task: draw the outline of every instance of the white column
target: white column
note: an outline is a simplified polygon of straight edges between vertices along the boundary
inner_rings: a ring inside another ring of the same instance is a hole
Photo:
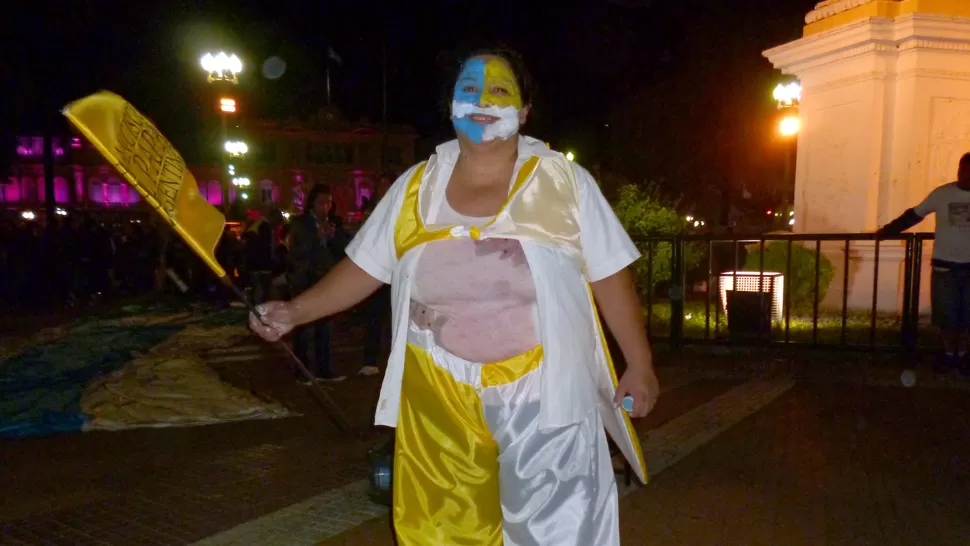
[[[970,18],[926,13],[909,13],[895,17],[865,17],[764,52],[776,68],[798,77],[802,82],[801,118],[795,188],[796,228],[798,232],[871,232],[919,202],[931,189],[955,179],[959,157],[970,150]],[[870,245],[854,243],[850,271],[849,307],[865,309],[871,306],[873,253]],[[880,309],[891,310],[881,302],[901,301],[902,273],[895,263],[903,258],[901,246],[898,256],[889,251],[893,245],[885,243],[880,257],[879,290]],[[837,260],[833,286],[829,293],[841,293],[841,260]],[[934,218],[930,218],[914,230],[932,231]],[[884,0],[872,4],[894,7]],[[923,258],[928,268],[929,254]]]

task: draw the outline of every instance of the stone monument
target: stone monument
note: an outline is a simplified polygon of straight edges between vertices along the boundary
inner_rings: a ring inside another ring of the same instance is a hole
[[[931,189],[955,179],[959,157],[970,150],[970,0],[825,0],[806,16],[803,37],[763,53],[777,69],[800,79],[802,87],[795,190],[796,231],[806,233],[871,232],[919,202]],[[878,284],[873,281],[874,243],[860,242],[850,244],[848,307],[868,310],[877,284],[879,310],[896,311],[902,307],[903,246],[891,241],[880,246]],[[836,243],[825,247],[836,271],[824,305],[842,306],[843,253]],[[923,273],[921,306],[928,306],[928,272]],[[935,218],[931,216],[914,230],[933,231]],[[930,248],[927,244],[924,262],[928,266]]]

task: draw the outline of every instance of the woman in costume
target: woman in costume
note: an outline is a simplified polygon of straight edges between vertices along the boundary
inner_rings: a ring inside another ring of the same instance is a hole
[[[505,51],[481,51],[465,60],[454,87],[451,112],[458,139],[439,146],[431,158],[411,168],[396,181],[347,249],[347,257],[312,288],[289,303],[269,302],[259,309],[267,326],[250,316],[251,328],[272,342],[297,326],[349,309],[387,283],[391,285],[393,342],[376,414],[376,425],[397,427],[393,479],[393,520],[400,545],[496,545],[619,546],[617,490],[604,427],[644,482],[647,471],[630,416],[643,416],[654,406],[659,390],[643,325],[642,310],[628,266],[640,256],[588,172],[537,140],[518,134],[531,108],[531,83],[519,57]],[[623,352],[628,368],[618,383],[597,312],[597,304]],[[629,415],[619,405],[623,397],[632,396],[635,404]]]

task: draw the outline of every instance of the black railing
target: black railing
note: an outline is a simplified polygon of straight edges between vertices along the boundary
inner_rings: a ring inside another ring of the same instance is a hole
[[[754,237],[675,236],[636,238],[643,256],[634,267],[646,310],[646,325],[651,339],[669,341],[672,346],[701,343],[801,346],[830,346],[871,350],[890,349],[914,350],[938,344],[932,328],[921,326],[921,310],[928,310],[928,297],[921,298],[921,281],[930,259],[924,256],[923,243],[934,238],[929,232],[877,239],[873,234],[838,234],[773,234]],[[879,270],[892,264],[892,271]]]

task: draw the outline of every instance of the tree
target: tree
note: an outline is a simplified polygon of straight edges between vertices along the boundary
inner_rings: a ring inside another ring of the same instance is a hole
[[[673,247],[671,239],[676,236],[686,234],[688,229],[687,225],[682,214],[677,211],[675,204],[661,197],[655,184],[646,187],[630,184],[625,184],[618,187],[613,205],[615,213],[624,227],[637,244],[644,257],[630,266],[637,280],[641,295],[645,297],[654,290],[660,282],[671,280]],[[703,252],[697,245],[687,244],[685,248],[685,269],[694,267],[702,260]],[[605,175],[603,180],[615,183],[615,175]],[[648,238],[664,238],[668,240],[652,240]]]

